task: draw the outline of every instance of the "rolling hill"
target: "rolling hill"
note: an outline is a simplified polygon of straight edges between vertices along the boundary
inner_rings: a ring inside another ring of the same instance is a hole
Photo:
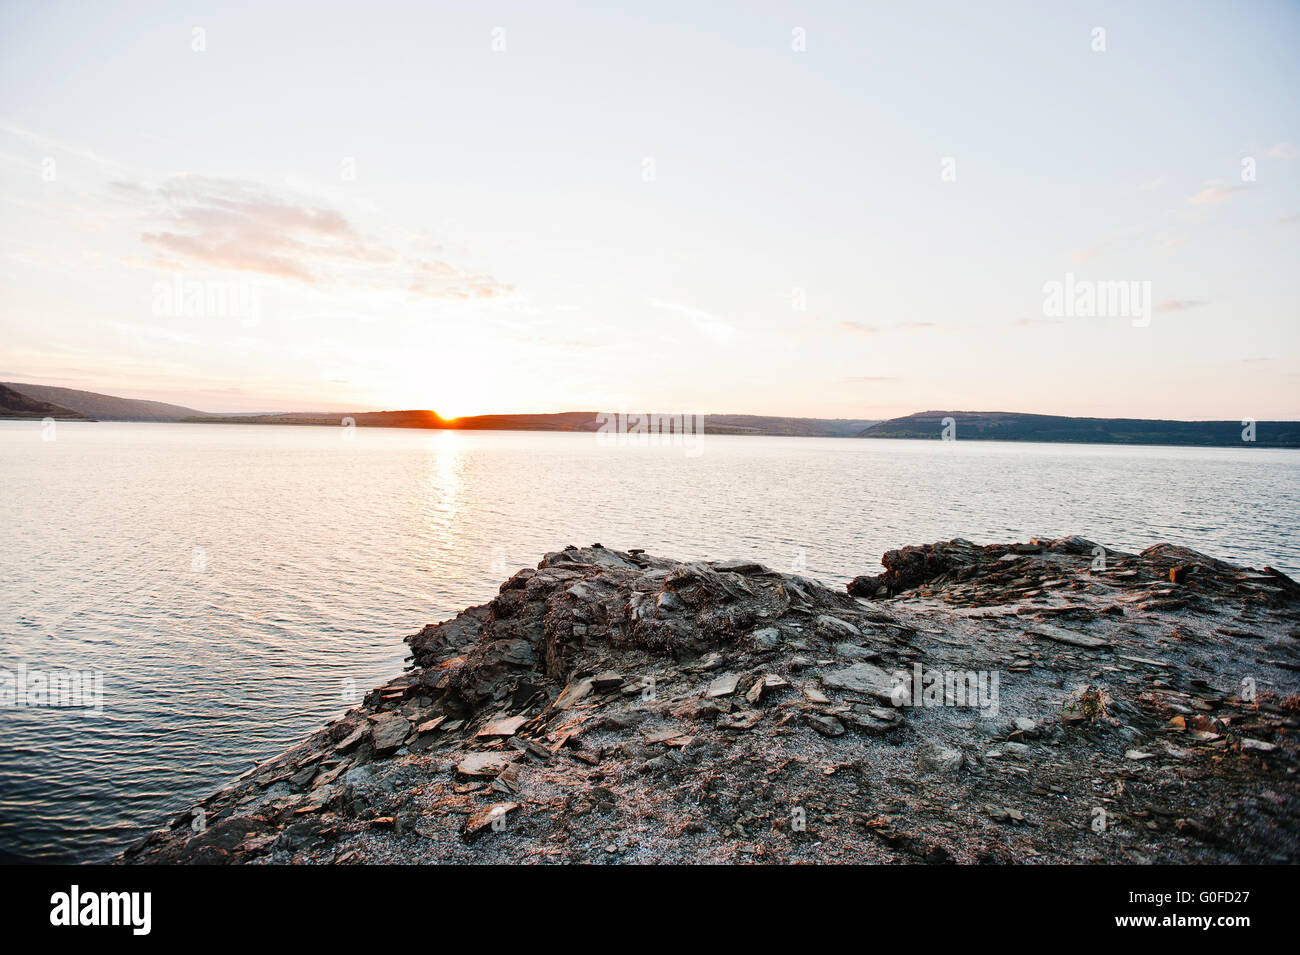
[[[953,436],[959,440],[975,440],[1238,447],[1251,444],[1264,447],[1300,447],[1300,422],[1268,421],[1254,422],[1254,442],[1243,440],[1246,424],[1241,421],[1180,421],[1176,420],[1074,417],[1005,412],[927,411],[881,422],[864,429],[857,436],[865,438],[942,439],[946,417],[953,419]]]
[[[0,385],[0,417],[9,418],[51,418],[67,420],[87,420],[87,416],[79,412],[17,391],[4,385]]]
[[[32,399],[53,403],[76,412],[85,417],[103,421],[176,421],[186,417],[204,417],[205,413],[194,409],[150,400],[126,398],[54,386],[6,381],[5,386]]]

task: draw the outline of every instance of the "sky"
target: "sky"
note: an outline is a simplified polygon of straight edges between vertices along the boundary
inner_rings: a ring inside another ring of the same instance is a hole
[[[740,413],[876,419],[936,408],[1185,419],[1300,418],[1300,3],[562,3],[51,3],[0,3],[0,377],[173,402],[211,412],[431,408],[445,415],[586,410]]]

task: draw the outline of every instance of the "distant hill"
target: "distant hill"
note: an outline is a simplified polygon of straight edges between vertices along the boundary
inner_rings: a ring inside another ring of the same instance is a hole
[[[54,386],[24,383],[9,382],[4,385],[38,401],[52,402],[81,414],[86,417],[104,421],[176,421],[186,417],[204,417],[205,413],[194,409],[155,401],[125,398]]]
[[[883,421],[725,414],[704,414],[704,434],[727,435],[941,439],[946,418],[954,419],[956,439],[1067,443],[1091,443],[1237,447],[1244,444],[1242,421],[1187,421],[1056,416],[1010,412],[928,411]],[[0,384],[0,416],[75,418],[121,421],[337,426],[349,417],[357,426],[418,429],[595,432],[602,428],[602,416],[594,411],[535,414],[492,414],[445,419],[432,410],[411,410],[339,413],[211,414],[163,402],[125,398],[53,386],[19,383]],[[1254,446],[1300,448],[1300,422],[1256,421]]]
[[[1241,421],[1184,421],[1145,419],[1091,418],[1000,412],[928,411],[881,422],[860,431],[859,437],[872,438],[942,439],[945,417],[954,419],[956,440],[976,440],[1239,447],[1246,443],[1242,436],[1244,426]],[[1260,421],[1255,423],[1255,447],[1300,447],[1300,422]]]
[[[497,430],[595,432],[601,429],[602,422],[597,412],[572,412],[545,414],[507,414],[466,416],[448,420],[427,409],[343,414],[278,414],[251,416],[205,416],[182,419],[198,423],[275,424],[337,426],[346,418],[351,418],[357,426],[457,430]],[[704,415],[704,433],[781,436],[851,437],[873,422],[868,420],[795,418],[741,415]]]
[[[0,385],[0,417],[11,418],[53,418],[57,419],[86,420],[87,416],[77,411],[17,391],[4,385]]]
[[[706,415],[705,433],[763,434],[770,435],[836,437],[853,437],[865,428],[878,423],[871,419],[829,419],[740,415]]]

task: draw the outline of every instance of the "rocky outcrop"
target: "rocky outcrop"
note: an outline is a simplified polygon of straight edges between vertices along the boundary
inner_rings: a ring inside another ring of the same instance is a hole
[[[958,540],[889,552],[883,575],[857,578],[846,593],[750,562],[683,562],[600,547],[565,548],[505,581],[495,599],[408,636],[413,666],[340,719],[191,808],[123,854],[125,862],[905,861],[1092,862],[1295,861],[1300,855],[1300,784],[1296,783],[1300,666],[1300,587],[1276,571],[1255,572],[1166,544],[1131,556],[1070,538],[986,547]]]

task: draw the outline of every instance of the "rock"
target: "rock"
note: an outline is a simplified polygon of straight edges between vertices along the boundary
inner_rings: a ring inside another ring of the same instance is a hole
[[[720,729],[735,730],[750,730],[762,719],[763,713],[757,710],[739,710],[734,713],[721,716],[716,724]]]
[[[411,730],[410,722],[404,717],[396,713],[386,713],[374,718],[371,729],[372,741],[376,752],[384,752],[396,749],[405,741]]]
[[[1018,810],[1014,808],[1005,808],[992,805],[985,807],[989,817],[998,822],[1020,825],[1026,821],[1026,817]]]
[[[897,684],[892,676],[873,664],[866,662],[861,662],[844,669],[833,671],[824,675],[822,679],[823,686],[865,694],[869,694],[886,701],[892,702],[893,693]]]
[[[492,737],[497,736],[504,737],[513,736],[527,720],[525,716],[515,716],[514,717],[495,719],[488,722],[477,732],[476,737]]]
[[[829,703],[829,698],[817,688],[810,683],[802,687],[802,693],[807,700],[816,704],[824,704]]]
[[[954,568],[971,565],[983,555],[983,551],[969,541],[956,539],[948,542],[906,547],[886,552],[881,561],[887,572],[874,578],[856,578],[849,592],[855,596],[873,597],[877,589],[883,588],[892,595],[933,580]]]
[[[926,771],[947,774],[956,773],[964,763],[964,755],[960,750],[940,743],[929,743],[919,749],[918,758],[921,768]]]
[[[339,753],[346,753],[356,746],[365,736],[367,731],[367,726],[363,724],[357,727],[343,739],[336,744],[335,751]]]
[[[1277,751],[1279,747],[1275,744],[1250,738],[1243,738],[1241,741],[1241,747],[1243,750],[1269,753]]]
[[[712,681],[706,688],[705,697],[709,699],[729,696],[735,692],[739,681],[739,674],[727,672],[721,675]]]
[[[764,674],[755,681],[746,694],[747,701],[752,704],[759,702],[766,691],[785,688],[791,684],[775,674]]]
[[[1042,625],[1032,631],[1032,635],[1044,638],[1055,642],[1073,646],[1091,649],[1095,649],[1110,646],[1109,641],[1088,635],[1070,632],[1057,627]]]
[[[864,575],[855,577],[848,585],[847,591],[850,595],[866,599],[873,599],[887,596],[887,588],[881,582],[879,575]]]
[[[588,696],[594,687],[590,678],[569,683],[555,703],[556,709],[562,710],[573,706]]]
[[[805,717],[807,723],[821,735],[829,737],[838,737],[843,735],[846,731],[844,726],[835,718],[809,712]]]
[[[1135,555],[1106,550],[1107,568],[1094,568],[1097,547],[1081,539],[1035,540],[1027,546],[952,541],[890,553],[885,574],[861,597],[747,562],[678,561],[599,548],[565,548],[505,580],[494,599],[410,636],[413,668],[368,694],[359,707],[205,799],[199,808],[219,834],[204,844],[183,815],[127,851],[122,861],[380,862],[588,861],[617,845],[617,862],[724,864],[745,857],[781,864],[842,860],[1103,862],[1268,863],[1300,861],[1300,774],[1294,773],[1300,587],[1283,575],[1251,571],[1165,545]],[[893,706],[897,673],[910,684],[915,665],[944,679],[946,691],[911,707]],[[1208,815],[1204,839],[1157,805],[1189,793]],[[515,818],[526,801],[539,809],[528,816],[526,837],[490,838],[493,806]],[[1003,709],[955,696],[958,686],[1000,673]],[[1123,823],[1122,838],[1092,835],[1086,813],[1099,805]],[[1035,832],[999,832],[984,816]],[[1179,585],[1166,578],[1178,566],[1194,568]]]
[[[507,767],[514,759],[513,755],[502,752],[473,752],[464,757],[456,764],[456,770],[459,774],[472,777],[495,776]]]
[[[425,734],[434,732],[446,721],[447,717],[443,715],[419,724],[416,728],[417,734]]]
[[[670,746],[683,746],[690,742],[692,737],[685,731],[678,726],[647,731],[643,734],[648,744],[664,744]]]
[[[475,811],[467,818],[464,828],[466,835],[472,835],[492,827],[498,821],[504,822],[509,813],[520,808],[521,804],[517,802],[498,802]]]
[[[862,636],[858,627],[842,619],[829,615],[823,614],[816,618],[815,625],[817,630],[827,635],[828,639],[849,637],[854,638]]]

